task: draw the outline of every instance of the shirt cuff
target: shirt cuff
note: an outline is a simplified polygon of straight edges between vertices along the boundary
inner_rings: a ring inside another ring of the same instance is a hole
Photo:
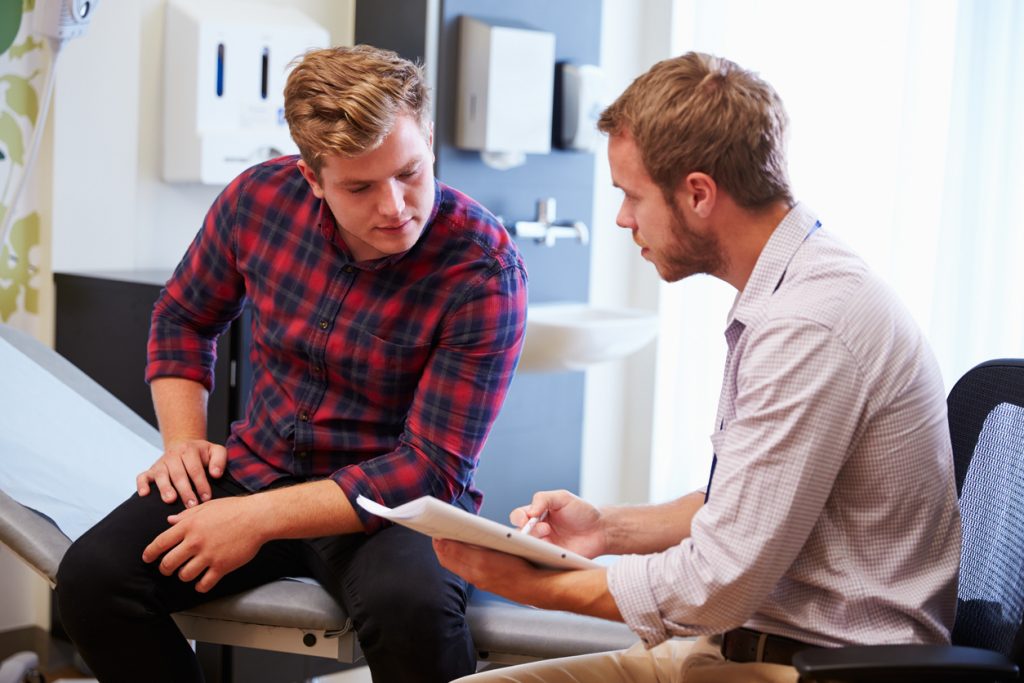
[[[356,502],[357,496],[362,495],[381,504],[385,504],[380,493],[358,467],[345,467],[330,476],[339,486],[349,500],[354,511],[363,524],[364,530],[367,535],[373,534],[385,527],[391,525],[386,520],[366,510]]]
[[[651,556],[628,555],[622,557],[608,569],[607,579],[610,592],[626,623],[640,638],[646,648],[652,648],[670,637],[663,621],[648,578],[648,570]]]
[[[197,382],[203,385],[208,392],[212,393],[214,389],[214,375],[212,371],[198,364],[162,359],[149,361],[145,370],[145,382],[150,383],[155,379],[163,377],[172,377],[185,379]]]

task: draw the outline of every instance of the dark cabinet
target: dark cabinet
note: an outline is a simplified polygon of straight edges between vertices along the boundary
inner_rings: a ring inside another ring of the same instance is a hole
[[[56,304],[55,347],[58,352],[86,373],[147,421],[158,426],[148,386],[145,381],[146,345],[152,308],[171,271],[164,270],[138,270],[134,271],[105,271],[55,274]],[[243,313],[218,340],[214,390],[209,399],[208,412],[208,438],[215,443],[224,443],[228,435],[230,423],[241,415],[252,382],[247,353],[250,331],[247,314]]]

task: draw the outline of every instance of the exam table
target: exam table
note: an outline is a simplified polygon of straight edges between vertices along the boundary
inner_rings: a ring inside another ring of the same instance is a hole
[[[61,558],[72,540],[133,492],[135,474],[149,466],[161,447],[158,432],[75,366],[30,336],[0,324],[0,529],[0,540],[53,586]],[[362,657],[352,625],[343,609],[315,581],[279,580],[174,616],[185,637],[196,641],[326,657],[352,663]],[[480,660],[504,664],[627,648],[637,641],[636,636],[623,624],[567,613],[532,609],[477,592],[468,608],[467,619]]]

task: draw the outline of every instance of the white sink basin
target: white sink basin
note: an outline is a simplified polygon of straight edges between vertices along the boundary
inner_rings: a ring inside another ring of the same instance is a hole
[[[638,350],[651,341],[657,333],[657,317],[654,313],[637,309],[597,308],[584,303],[546,303],[529,305],[527,313],[527,323],[524,347],[519,367],[523,371],[533,372],[583,370],[593,364],[621,358]]]

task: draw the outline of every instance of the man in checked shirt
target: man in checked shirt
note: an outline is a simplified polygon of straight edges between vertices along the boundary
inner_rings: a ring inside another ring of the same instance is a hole
[[[625,195],[616,222],[632,232],[642,254],[668,282],[704,272],[724,280],[738,291],[725,331],[727,359],[712,443],[715,455],[708,489],[659,505],[597,508],[566,492],[542,492],[510,515],[515,525],[548,513],[533,533],[588,556],[622,554],[609,568],[561,572],[536,569],[517,558],[446,541],[434,543],[443,564],[481,588],[541,607],[574,611],[626,622],[642,641],[630,650],[516,667],[472,677],[474,681],[744,681],[797,682],[792,656],[801,649],[855,644],[948,643],[955,612],[960,529],[943,386],[937,365],[921,332],[887,286],[791,196],[785,162],[786,115],[777,93],[759,77],[724,59],[693,53],[659,63],[639,78],[602,115],[598,127],[608,134],[611,177]],[[700,635],[694,643],[670,637]]]
[[[247,170],[224,189],[154,307],[147,370],[166,452],[137,479],[138,493],[80,538],[68,552],[59,570],[59,606],[65,628],[101,681],[198,681],[202,678],[195,656],[168,615],[285,576],[312,575],[342,604],[353,621],[375,682],[447,681],[475,670],[475,654],[464,618],[466,582],[439,566],[427,537],[398,526],[387,526],[352,503],[359,494],[391,506],[428,494],[475,512],[482,501],[472,482],[479,452],[506,394],[517,362],[525,326],[526,275],[520,256],[505,229],[481,205],[435,180],[426,88],[420,68],[390,52],[362,46],[309,52],[293,70],[285,87],[285,116],[302,156],[274,159]],[[254,385],[243,419],[233,424],[225,446],[206,441],[206,400],[212,386],[215,340],[247,303],[251,306]]]

